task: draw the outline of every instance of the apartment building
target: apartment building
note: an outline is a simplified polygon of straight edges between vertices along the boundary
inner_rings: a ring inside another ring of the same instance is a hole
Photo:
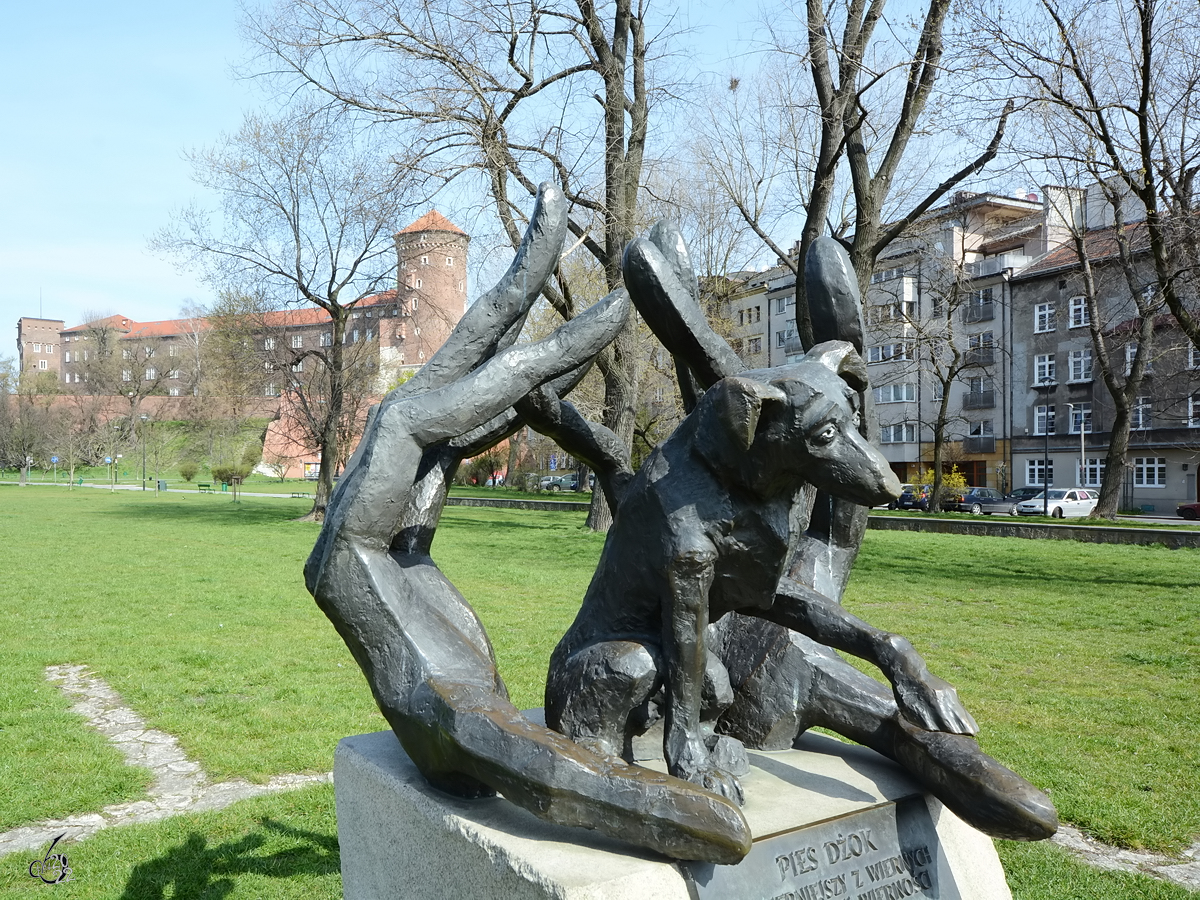
[[[1081,228],[1087,236],[1090,259],[1098,266],[1105,341],[1119,361],[1132,360],[1134,319],[1128,285],[1116,272],[1112,224],[1101,190],[1050,186],[1017,196],[959,191],[881,255],[864,297],[865,347],[883,451],[901,480],[912,481],[932,463],[936,424],[942,424],[943,465],[956,465],[970,484],[1007,490],[1026,485],[1097,486],[1103,471],[1113,416],[1111,397],[1093,366],[1093,350],[1080,289],[1080,265],[1071,236]],[[1168,315],[1156,319],[1151,367],[1136,403],[1121,506],[1173,512],[1176,502],[1198,499],[1196,472],[1200,459],[1200,353],[1188,343]],[[749,365],[778,365],[802,353],[794,329],[794,276],[785,265],[754,277],[732,308],[736,337],[772,339],[756,358],[744,343],[740,352]],[[1137,217],[1140,208],[1126,201],[1126,216]],[[783,359],[774,354],[776,342],[784,345]],[[1153,280],[1148,270],[1142,280],[1149,290]]]
[[[1014,420],[1012,434],[1012,464],[1018,484],[1098,487],[1104,474],[1115,408],[1097,359],[1077,248],[1070,242],[1053,250],[1012,278],[1014,321],[1012,348],[1015,404],[1025,413]],[[1196,472],[1200,459],[1200,352],[1186,339],[1170,314],[1156,315],[1144,378],[1132,405],[1131,428],[1120,506],[1172,514],[1178,502],[1198,500]],[[1138,348],[1139,319],[1128,279],[1118,263],[1114,230],[1097,218],[1098,227],[1086,233],[1085,254],[1091,262],[1097,293],[1102,341],[1118,380],[1128,375]],[[1152,295],[1157,288],[1138,225],[1129,229],[1139,263],[1135,287]]]

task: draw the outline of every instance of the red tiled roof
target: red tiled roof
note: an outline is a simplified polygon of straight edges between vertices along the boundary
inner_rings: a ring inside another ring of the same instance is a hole
[[[399,234],[413,233],[427,231],[442,231],[465,235],[466,233],[452,223],[436,210],[432,210],[401,230]]]
[[[1074,240],[1059,245],[1046,254],[1042,258],[1014,276],[1015,279],[1024,279],[1066,268],[1071,268],[1080,264]],[[1084,235],[1084,250],[1090,260],[1097,261],[1117,257],[1119,250],[1116,227],[1091,230]],[[1147,250],[1147,236],[1143,222],[1124,226],[1135,253]]]
[[[186,319],[166,320],[142,323],[128,322],[129,332],[122,339],[132,339],[167,336],[192,333],[212,327],[205,318],[188,318]]]
[[[132,323],[127,317],[120,315],[114,315],[89,322],[63,330],[65,332],[85,331],[94,328],[114,328],[120,330],[127,330]]]

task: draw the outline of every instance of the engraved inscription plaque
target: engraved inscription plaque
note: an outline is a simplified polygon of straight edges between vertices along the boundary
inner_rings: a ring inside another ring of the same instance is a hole
[[[691,896],[698,900],[827,900],[838,897],[850,900],[908,900],[912,898],[962,900],[938,843],[936,831],[923,797],[911,797],[755,841],[749,855],[738,865],[726,866],[703,863],[681,863]]]

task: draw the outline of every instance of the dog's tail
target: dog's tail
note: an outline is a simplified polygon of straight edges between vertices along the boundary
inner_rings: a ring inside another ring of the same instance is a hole
[[[504,697],[479,685],[429,680],[415,692],[409,710],[391,723],[413,761],[433,784],[454,793],[479,794],[481,784],[491,787],[516,804],[555,824],[585,827],[674,858],[732,864],[741,860],[751,848],[750,828],[740,810],[728,800],[680,779],[592,752],[528,718]]]

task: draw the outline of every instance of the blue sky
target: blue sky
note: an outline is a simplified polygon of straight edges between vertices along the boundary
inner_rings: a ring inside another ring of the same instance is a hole
[[[171,213],[199,195],[182,152],[214,143],[221,133],[236,130],[245,111],[264,108],[264,99],[252,83],[237,80],[230,69],[247,54],[237,26],[240,13],[236,0],[179,3],[174,0],[117,0],[107,3],[60,0],[52,4],[6,3],[0,46],[0,321],[12,329],[23,314],[63,319],[72,326],[90,312],[120,313],[141,321],[175,317],[186,303],[208,303],[212,296],[207,286],[146,250],[148,237],[169,222]],[[718,22],[735,6],[728,0],[709,0],[692,8],[691,15]],[[724,45],[730,29],[703,28],[696,38]],[[15,354],[14,332],[0,341],[0,358]],[[734,15],[752,20],[753,12],[744,4]]]

